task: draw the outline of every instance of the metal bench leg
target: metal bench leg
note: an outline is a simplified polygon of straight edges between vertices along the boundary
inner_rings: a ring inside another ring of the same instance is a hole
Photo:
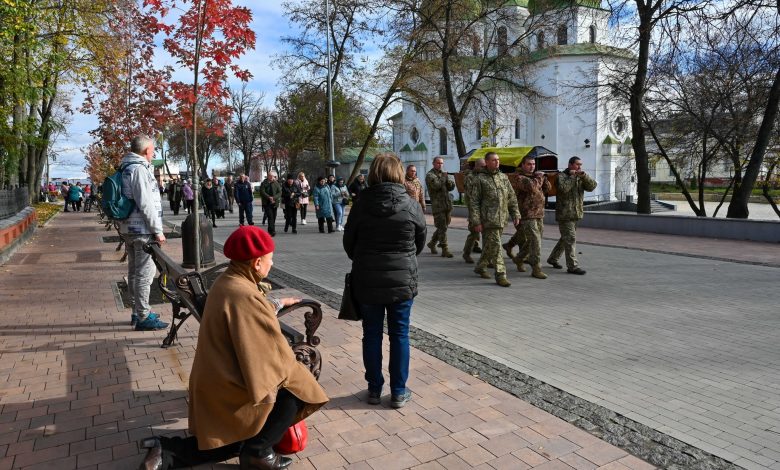
[[[180,306],[173,304],[173,319],[171,322],[170,329],[167,335],[164,339],[162,343],[162,348],[167,348],[174,345],[179,329],[188,318],[190,317],[191,313],[182,313]]]

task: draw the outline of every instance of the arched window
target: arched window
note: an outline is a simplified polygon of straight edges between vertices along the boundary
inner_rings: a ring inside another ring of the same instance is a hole
[[[566,25],[562,25],[558,27],[557,32],[557,44],[560,45],[566,45],[568,42],[568,33]]]
[[[507,28],[504,26],[499,26],[497,33],[497,43],[498,55],[502,55],[506,54],[507,50]]]
[[[479,37],[475,34],[471,36],[471,39],[472,55],[476,57],[481,55],[481,42]]]
[[[482,130],[481,132],[482,126],[482,124],[480,120],[477,120],[476,123],[476,134],[475,138],[477,141],[481,140],[482,136]]]
[[[592,24],[589,28],[589,41],[591,44],[595,44],[596,40],[596,26]]]
[[[445,127],[441,127],[439,130],[439,155],[448,155],[447,146],[447,131]]]
[[[520,138],[520,131],[521,123],[520,119],[516,119],[515,121],[514,138],[519,140]]]
[[[537,34],[537,47],[538,49],[542,49],[546,47],[545,40],[545,35],[543,31],[542,31]]]
[[[420,138],[419,132],[416,127],[412,127],[411,131],[410,132],[410,137],[411,141],[415,144],[419,141],[419,136]]]

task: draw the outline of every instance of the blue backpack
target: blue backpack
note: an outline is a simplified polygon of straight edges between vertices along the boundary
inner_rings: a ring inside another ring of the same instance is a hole
[[[133,199],[127,198],[122,191],[122,173],[128,166],[141,163],[134,162],[126,165],[122,165],[115,174],[107,178],[102,185],[102,207],[104,212],[110,219],[117,220],[123,220],[128,218],[135,207],[135,203]]]

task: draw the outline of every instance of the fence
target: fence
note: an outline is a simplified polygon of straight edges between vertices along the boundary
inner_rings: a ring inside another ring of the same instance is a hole
[[[27,187],[23,186],[12,189],[0,189],[0,220],[11,217],[15,215],[29,205],[28,191]]]

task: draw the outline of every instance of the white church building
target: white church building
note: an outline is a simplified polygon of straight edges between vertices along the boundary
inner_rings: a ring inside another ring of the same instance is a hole
[[[628,106],[616,104],[610,97],[609,87],[604,86],[616,64],[631,60],[631,52],[606,45],[609,12],[600,8],[598,0],[581,0],[568,3],[569,7],[539,14],[550,16],[542,22],[545,26],[524,38],[534,58],[532,76],[535,87],[548,98],[532,107],[518,99],[506,96],[497,98],[490,111],[469,110],[470,118],[463,121],[463,132],[467,150],[488,146],[498,147],[542,146],[558,154],[558,169],[564,169],[570,156],[579,156],[583,162],[583,169],[597,180],[598,187],[590,197],[605,200],[634,200],[636,192],[635,173],[631,144],[630,122]],[[444,170],[453,173],[460,171],[460,162],[448,118],[422,109],[420,105],[405,101],[402,110],[391,117],[393,149],[405,164],[415,164],[421,177],[431,168],[433,157],[444,157]],[[510,44],[523,34],[527,24],[541,24],[528,0],[515,0],[510,8],[517,23],[499,26],[498,34],[484,32],[486,37],[498,37]],[[483,132],[486,122],[491,132]]]

